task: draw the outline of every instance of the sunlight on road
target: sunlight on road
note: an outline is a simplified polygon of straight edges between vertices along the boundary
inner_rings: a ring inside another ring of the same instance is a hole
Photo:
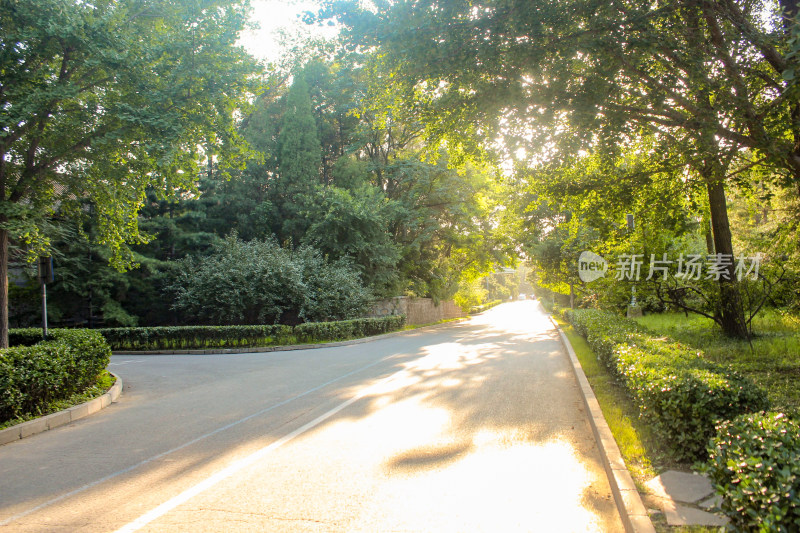
[[[431,333],[431,343],[395,364],[392,371],[341,389],[319,417],[237,461],[235,475],[217,473],[193,485],[160,512],[158,508],[139,518],[143,531],[179,531],[202,523],[202,531],[229,530],[234,516],[242,530],[277,531],[559,532],[601,532],[621,530],[621,525],[575,385],[548,318],[533,301],[505,304],[463,324],[455,325],[445,334]]]
[[[547,315],[543,310],[538,301],[529,300],[503,304],[471,319],[471,323],[477,325],[486,325],[514,333],[520,333],[537,332],[550,329],[552,325]]]
[[[386,479],[374,491],[354,527],[357,531],[386,530],[437,531],[531,531],[535,524],[535,531],[604,531],[603,523],[586,500],[596,496],[592,487],[598,474],[587,467],[568,438],[555,433],[542,440],[531,427],[497,424],[493,427],[471,426],[475,413],[484,407],[477,398],[490,369],[481,367],[503,355],[502,345],[508,340],[474,343],[448,342],[425,347],[422,357],[404,365],[405,369],[391,379],[377,383],[369,391],[371,410],[364,418],[338,422],[327,428],[325,433],[338,439],[365,443],[356,453],[374,470],[362,476],[382,476]],[[535,302],[520,302],[499,307],[471,322],[502,332],[510,338],[549,331],[552,326]],[[498,408],[511,412],[519,407],[501,403]]]

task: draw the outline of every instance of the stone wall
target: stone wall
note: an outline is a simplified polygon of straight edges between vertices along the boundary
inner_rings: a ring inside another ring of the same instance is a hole
[[[466,316],[461,309],[452,300],[442,301],[436,306],[431,298],[418,298],[397,297],[375,301],[369,311],[367,316],[374,317],[405,314],[407,318],[407,324],[414,325],[425,324],[447,319],[457,318]]]

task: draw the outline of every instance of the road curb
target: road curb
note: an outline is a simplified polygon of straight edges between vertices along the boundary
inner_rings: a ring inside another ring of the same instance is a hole
[[[99,397],[71,408],[54,413],[7,428],[0,431],[0,445],[6,444],[74,422],[97,412],[116,402],[122,391],[123,385],[122,379],[112,372],[108,372],[115,377],[115,384],[105,393]]]
[[[360,344],[431,329],[435,329],[455,325],[471,317],[463,317],[461,320],[429,325],[409,330],[404,330],[378,335],[343,341],[337,341],[325,343],[275,346],[241,348],[197,350],[176,350],[132,351],[113,351],[111,355],[128,355],[132,356],[155,355],[204,355],[227,354],[258,353],[289,351],[317,349],[346,346]]]
[[[580,389],[589,418],[593,433],[597,442],[618,510],[621,516],[626,532],[631,533],[655,533],[655,529],[629,472],[616,442],[607,423],[597,400],[572,346],[564,333],[554,319],[550,316],[551,321],[558,332],[562,344],[567,354]]]

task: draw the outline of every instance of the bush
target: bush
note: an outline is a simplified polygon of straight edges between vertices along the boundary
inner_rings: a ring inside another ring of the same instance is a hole
[[[261,346],[284,343],[291,334],[291,327],[283,325],[250,325],[248,326],[185,326],[163,327],[106,328],[97,330],[103,335],[113,350],[149,350]]]
[[[475,314],[483,312],[496,306],[504,302],[502,300],[494,300],[484,304],[471,307],[469,310],[469,314]]]
[[[170,288],[175,294],[175,309],[201,324],[227,325],[248,324],[294,324],[304,320],[340,320],[357,316],[367,307],[369,296],[355,268],[345,261],[329,262],[319,252],[306,246],[295,250],[281,247],[274,239],[266,241],[241,241],[234,235],[217,244],[212,255],[200,259],[186,258],[176,263],[175,278]]]
[[[656,338],[647,330],[634,322],[607,312],[595,310],[567,310],[564,314],[567,320],[572,323],[578,333],[585,337],[600,361],[607,367],[638,405],[641,414],[657,432],[667,439],[676,459],[693,461],[705,457],[707,444],[718,421],[731,419],[743,413],[762,410],[767,407],[766,395],[751,382],[736,372],[724,369],[704,360],[697,351],[667,338]]]
[[[717,434],[708,451],[710,460],[704,470],[710,477],[723,499],[721,507],[737,531],[758,531],[793,532],[800,531],[800,425],[780,413],[743,415],[732,421],[726,421],[717,426]]]
[[[394,315],[380,318],[366,318],[333,322],[310,322],[298,325],[294,328],[294,332],[299,340],[307,342],[341,340],[345,339],[377,335],[400,329],[405,323],[405,315]]]
[[[40,414],[49,403],[64,399],[91,386],[108,364],[111,353],[108,345],[97,331],[76,329],[72,330],[52,330],[48,341],[26,346],[16,346],[0,351],[0,422],[31,414]],[[30,339],[30,334],[22,334],[19,338]],[[37,332],[41,341],[41,330],[30,330]]]
[[[401,329],[405,323],[405,316],[397,315],[378,318],[367,318],[329,322],[308,322],[294,327],[283,325],[213,326],[176,326],[154,327],[106,328],[91,331],[100,333],[113,350],[158,350],[219,348],[265,346],[280,344],[289,344],[296,341],[307,342],[317,342],[371,336]],[[11,330],[9,336],[12,345],[31,345],[41,340],[41,330],[33,328]],[[79,330],[53,329],[49,331],[52,338],[60,337],[66,332]]]

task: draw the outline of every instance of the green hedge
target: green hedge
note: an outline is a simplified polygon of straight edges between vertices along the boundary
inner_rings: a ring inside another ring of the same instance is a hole
[[[721,420],[730,420],[741,414],[766,409],[768,404],[765,393],[756,387],[753,383],[734,371],[725,369],[704,360],[699,352],[665,337],[655,337],[652,333],[630,320],[600,310],[566,310],[564,316],[587,341],[600,361],[609,369],[638,405],[641,414],[669,444],[677,460],[694,460],[705,458],[707,444],[714,434],[716,423]]]
[[[378,318],[367,318],[332,322],[306,323],[293,327],[282,325],[217,326],[138,327],[120,328],[106,328],[94,330],[104,337],[113,350],[148,350],[201,349],[241,347],[266,346],[299,342],[319,342],[377,335],[402,328],[405,322],[405,316],[397,315]],[[11,346],[31,345],[41,341],[41,329],[33,328],[11,330],[9,336]],[[49,334],[58,336],[60,332],[72,330],[52,329]]]
[[[732,524],[737,531],[760,531],[793,532],[800,531],[800,424],[778,413],[744,415],[734,420],[721,423],[717,429],[717,434],[709,450],[709,461],[704,470],[710,477],[718,493],[723,497],[721,509],[731,520]]]
[[[97,330],[103,335],[114,350],[152,350],[231,347],[266,346],[286,342],[292,333],[292,327],[283,325],[240,325],[238,326],[196,326],[105,328]]]
[[[103,337],[97,331],[76,329],[70,330],[52,330],[48,341],[26,346],[15,346],[0,351],[0,421],[4,422],[24,415],[39,414],[51,402],[68,398],[94,384],[98,376],[107,367],[111,351]],[[29,341],[30,336],[21,335]],[[41,330],[37,330],[41,341]]]
[[[405,323],[405,315],[394,315],[377,318],[366,318],[332,322],[309,322],[295,326],[294,333],[300,342],[312,342],[340,340],[377,335],[397,330],[403,327]]]
[[[493,300],[484,304],[476,306],[471,307],[468,314],[475,314],[483,312],[496,306],[504,302],[502,300]]]

